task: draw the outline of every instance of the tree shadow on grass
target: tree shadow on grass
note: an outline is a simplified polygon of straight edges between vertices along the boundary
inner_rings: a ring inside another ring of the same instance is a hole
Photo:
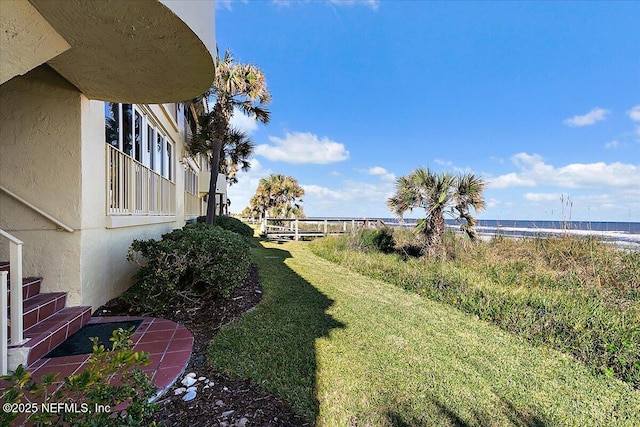
[[[444,417],[447,421],[447,425],[454,427],[470,427],[496,425],[495,415],[484,411],[472,410],[472,420],[466,420],[459,414],[445,403],[433,399],[433,403],[440,415]],[[516,408],[504,398],[500,397],[500,401],[504,408],[500,410],[500,414],[508,419],[511,425],[518,427],[544,427],[550,424],[541,417],[531,413],[528,410]],[[417,426],[428,425],[412,420],[405,420],[393,412],[389,412],[388,418],[394,427]]]
[[[319,403],[316,397],[316,357],[315,344],[317,339],[328,336],[331,330],[346,326],[326,313],[334,302],[288,267],[284,261],[292,255],[286,250],[260,247],[254,249],[254,261],[259,269],[263,290],[263,300],[254,310],[221,330],[209,346],[209,360],[213,367],[233,377],[248,378],[269,392],[278,395],[290,405],[294,411],[313,424],[319,414]]]

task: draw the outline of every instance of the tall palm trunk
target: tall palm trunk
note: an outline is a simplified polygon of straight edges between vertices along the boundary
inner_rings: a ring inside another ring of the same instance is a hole
[[[210,162],[211,168],[207,209],[206,224],[209,225],[214,225],[216,218],[216,188],[219,166],[222,143],[220,139],[216,138],[212,142],[212,154]]]
[[[427,238],[429,247],[429,251],[434,255],[439,256],[443,253],[444,245],[443,245],[445,230],[445,221],[442,210],[435,211],[437,212],[432,212],[431,216],[429,220],[430,224],[429,236]]]

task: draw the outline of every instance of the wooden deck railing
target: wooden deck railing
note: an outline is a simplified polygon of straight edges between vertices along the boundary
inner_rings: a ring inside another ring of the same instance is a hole
[[[385,226],[384,222],[378,219],[356,218],[316,218],[294,219],[266,218],[262,220],[261,233],[265,238],[280,239],[287,239],[299,240],[306,237],[320,237],[328,235],[333,235],[350,233],[360,229],[373,229],[381,226]]]

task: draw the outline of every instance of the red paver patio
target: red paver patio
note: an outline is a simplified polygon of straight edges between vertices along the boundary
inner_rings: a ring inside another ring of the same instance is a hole
[[[142,322],[131,338],[134,344],[133,351],[149,353],[151,364],[142,368],[143,371],[149,374],[160,395],[170,387],[179,377],[185,368],[190,358],[194,340],[190,331],[185,327],[170,320],[146,317],[113,316],[115,317],[91,317],[89,324],[142,320]],[[84,354],[51,358],[39,358],[26,369],[31,372],[34,379],[39,380],[42,376],[52,373],[59,373],[57,378],[59,382],[55,383],[52,392],[61,385],[64,378],[82,371],[91,354]],[[7,384],[0,381],[0,388],[4,389]]]

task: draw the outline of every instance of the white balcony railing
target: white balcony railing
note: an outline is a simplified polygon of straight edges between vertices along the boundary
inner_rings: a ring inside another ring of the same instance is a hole
[[[111,215],[176,215],[176,187],[174,183],[117,149],[106,143],[107,172],[106,187],[107,195],[107,212]]]
[[[186,190],[184,194],[185,200],[185,215],[190,216],[201,216],[201,205],[200,198],[196,195],[192,194],[187,191]]]

